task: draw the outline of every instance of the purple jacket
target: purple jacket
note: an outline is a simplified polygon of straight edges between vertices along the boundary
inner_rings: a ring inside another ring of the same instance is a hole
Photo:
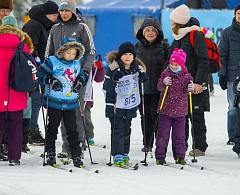
[[[183,71],[182,71],[178,74],[175,73],[171,71],[170,67],[168,66],[162,73],[157,85],[158,90],[161,91],[159,103],[158,108],[158,113],[160,108],[163,97],[166,89],[166,85],[162,84],[165,77],[172,75],[172,85],[168,87],[168,89],[163,105],[161,112],[161,114],[167,115],[173,118],[175,118],[183,116],[188,114],[188,95],[189,93],[187,89],[188,87],[188,82],[193,79],[190,73],[188,73],[187,68]]]
[[[95,82],[99,83],[104,81],[105,75],[105,71],[103,67],[101,68],[103,69],[98,69],[96,73],[96,75],[94,79]],[[89,105],[93,106],[93,101],[87,101],[87,104],[91,104]],[[95,67],[93,67],[92,70],[92,76],[93,76],[95,71]],[[93,97],[93,87],[92,90],[92,95],[91,100]]]

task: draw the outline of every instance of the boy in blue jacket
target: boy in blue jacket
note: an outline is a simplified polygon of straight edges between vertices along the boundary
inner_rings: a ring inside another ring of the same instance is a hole
[[[56,56],[51,56],[46,59],[43,65],[40,70],[42,74],[42,82],[46,87],[44,95],[43,104],[45,108],[48,108],[48,112],[49,120],[47,127],[46,143],[46,147],[45,152],[47,152],[46,160],[47,164],[52,166],[56,164],[56,160],[55,141],[57,138],[58,129],[60,122],[62,118],[67,131],[68,139],[70,145],[73,162],[75,167],[80,167],[84,164],[81,160],[81,149],[79,146],[78,133],[76,130],[77,127],[76,122],[75,108],[79,107],[78,106],[77,95],[82,85],[86,83],[83,71],[81,70],[81,66],[79,60],[82,56],[85,50],[83,46],[73,38],[66,37],[60,42],[58,51]],[[48,85],[50,85],[50,90],[48,95]],[[47,103],[47,97],[49,94],[49,100]]]
[[[124,161],[127,164],[130,160],[128,155],[130,147],[131,125],[132,118],[134,118],[137,116],[136,112],[138,106],[140,102],[140,98],[139,91],[141,91],[141,83],[139,82],[144,82],[144,88],[147,89],[147,82],[148,78],[146,74],[146,68],[143,62],[136,57],[136,52],[135,48],[133,44],[129,42],[125,42],[120,45],[119,51],[113,51],[108,54],[108,62],[111,63],[108,68],[106,72],[103,88],[106,92],[106,117],[109,118],[111,125],[111,133],[112,145],[111,154],[113,157],[114,164],[112,165],[119,166],[124,165]],[[116,82],[118,91],[115,94]],[[116,102],[116,110],[114,113],[115,104]]]

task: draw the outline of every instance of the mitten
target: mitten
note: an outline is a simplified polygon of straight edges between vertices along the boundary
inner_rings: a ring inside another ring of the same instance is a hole
[[[227,88],[227,77],[225,75],[221,75],[223,76],[220,76],[219,81],[220,87],[223,89],[221,90],[226,90]]]
[[[145,82],[149,79],[146,73],[144,72],[139,72],[139,80],[143,82]]]
[[[83,81],[84,80],[80,77],[77,77],[73,85],[73,92],[78,93],[82,85]]]
[[[166,79],[163,80],[163,84],[166,85],[172,85],[172,81],[171,77],[168,76],[164,78]]]
[[[48,75],[47,75],[45,80],[46,84],[51,84],[51,85],[54,90],[54,91],[58,91],[62,89],[62,84],[59,80],[55,78],[50,74]]]
[[[85,84],[84,85],[88,82],[89,76],[90,74],[85,70],[83,70],[85,79]],[[83,81],[82,83],[84,83]]]
[[[116,71],[113,75],[112,79],[113,79],[114,82],[118,82],[120,78],[122,78],[124,75],[123,71]]]
[[[188,83],[188,91],[190,92],[194,92],[194,88],[195,88],[193,81],[190,81],[189,85]]]
[[[37,56],[36,58],[35,56],[35,61],[38,67],[39,66],[41,65],[41,59]]]
[[[100,61],[95,61],[95,65],[98,69],[102,69],[102,65]]]

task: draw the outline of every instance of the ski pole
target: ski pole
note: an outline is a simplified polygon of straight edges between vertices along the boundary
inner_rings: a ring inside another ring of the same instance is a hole
[[[142,90],[142,113],[143,111],[142,118],[143,116],[142,120],[143,118],[143,125],[142,123],[143,128],[144,138],[144,145],[146,148],[146,138],[145,123],[145,114],[144,99],[144,85],[142,80],[141,84]],[[143,165],[146,166],[148,166],[147,161],[146,163],[146,157],[144,163]],[[147,152],[145,149],[145,157],[147,156]]]
[[[111,156],[113,143],[114,133],[115,125],[116,111],[117,96],[118,92],[118,82],[116,82],[115,94],[115,98],[114,111],[114,113],[113,126],[111,140],[110,155],[110,159],[109,163],[107,163],[108,166],[112,166],[111,160]],[[120,68],[118,68],[118,71],[120,71]]]
[[[97,164],[99,163],[95,163],[92,161],[92,157],[90,148],[89,144],[86,130],[86,126],[84,116],[83,111],[80,100],[80,95],[78,92],[78,99],[77,97],[78,101],[79,107],[83,123],[85,133],[87,141],[88,148],[91,162],[91,164]]]
[[[47,100],[47,107],[46,120],[44,128],[45,126],[45,141],[44,145],[43,160],[43,166],[47,165],[45,161],[46,157],[45,153],[46,147],[47,132],[47,128],[48,116],[48,112],[49,100],[50,88],[50,84],[48,84]]]
[[[43,117],[44,127],[46,126],[44,113],[43,102],[42,103],[43,99],[43,93],[41,87],[41,85],[39,85],[39,89],[41,96],[41,105],[42,113]]]
[[[93,82],[97,72],[97,68],[96,68],[93,76],[91,82],[91,84],[88,91],[86,99],[84,103],[84,105],[83,110],[84,110],[89,96],[90,91],[92,90]]]
[[[189,93],[190,107],[191,121],[191,127],[192,125],[191,129],[193,144],[193,153],[194,159],[191,160],[193,164],[194,163],[196,162],[197,164],[197,159],[195,159],[195,144],[194,131],[193,122],[193,118],[192,103],[192,96],[190,91]]]
[[[156,119],[154,127],[152,132],[148,146],[149,149],[150,147],[150,145],[153,138],[154,133],[156,130],[159,118],[160,113],[165,99],[168,89],[169,86],[166,86],[166,89],[162,100],[158,115],[157,114],[157,119]],[[141,160],[141,163],[145,163],[143,165],[147,166],[146,160],[148,153],[148,149],[145,153],[145,158],[142,162]]]

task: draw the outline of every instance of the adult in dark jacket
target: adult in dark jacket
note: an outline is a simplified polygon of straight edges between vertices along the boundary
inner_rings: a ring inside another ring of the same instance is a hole
[[[28,33],[32,40],[34,46],[34,50],[33,54],[32,54],[34,58],[39,57],[42,63],[44,60],[45,50],[46,48],[48,37],[50,30],[57,18],[58,14],[58,6],[55,2],[51,1],[48,1],[44,4],[36,5],[31,8],[29,12],[29,16],[31,20],[30,20],[22,27],[23,31]],[[39,145],[43,145],[44,143],[44,139],[40,133],[39,129],[38,120],[39,112],[41,105],[41,99],[39,89],[35,89],[37,90],[33,91],[31,96],[32,102],[32,113],[30,123],[29,142],[30,144]]]
[[[145,112],[145,127],[146,145],[144,145],[144,137],[143,140],[143,146],[142,151],[148,150],[148,145],[151,152],[153,145],[154,139],[150,142],[151,135],[153,131],[155,123],[157,119],[157,109],[160,96],[160,93],[157,88],[158,79],[161,77],[161,74],[169,52],[170,46],[168,43],[163,43],[162,41],[164,37],[160,24],[158,20],[154,18],[146,18],[142,24],[136,36],[139,41],[135,46],[137,51],[137,57],[142,60],[145,65],[147,70],[147,74],[149,78],[148,88],[146,90],[144,94]],[[143,122],[142,111],[142,102],[139,106],[139,110],[141,115],[142,131],[144,136]]]
[[[235,95],[233,91],[233,85],[237,75],[238,74],[240,58],[240,4],[238,4],[235,9],[235,17],[233,18],[231,26],[228,27],[223,31],[219,46],[220,59],[221,63],[221,68],[219,72],[218,71],[218,76],[220,77],[219,81],[220,85],[223,90],[227,89],[227,96],[228,106],[227,121],[228,137],[229,139],[227,143],[229,145],[234,145],[234,135],[236,127],[235,125],[236,115],[236,109],[234,106],[234,101]]]
[[[209,93],[208,90],[203,90],[203,85],[207,86],[207,75],[209,67],[209,63],[208,52],[205,40],[201,33],[196,31],[194,34],[194,47],[191,46],[190,39],[190,32],[194,30],[199,30],[200,23],[196,18],[190,17],[190,12],[189,8],[185,5],[181,5],[171,12],[170,18],[172,21],[174,41],[173,41],[170,52],[171,55],[173,51],[176,48],[182,49],[187,55],[186,61],[185,65],[190,73],[194,80],[193,80],[195,87],[194,94],[192,95],[193,113],[193,125],[195,140],[195,156],[203,156],[208,146],[206,139],[206,128],[204,116],[204,111],[210,111],[209,102],[208,98],[206,102],[206,97],[209,97]],[[186,151],[188,146],[187,142],[189,134],[189,127],[188,120],[190,117],[190,108],[186,120],[186,125],[185,130],[186,138]],[[193,156],[193,150],[188,154]],[[169,61],[170,55],[169,56],[167,62]],[[166,67],[168,64],[166,62]]]

